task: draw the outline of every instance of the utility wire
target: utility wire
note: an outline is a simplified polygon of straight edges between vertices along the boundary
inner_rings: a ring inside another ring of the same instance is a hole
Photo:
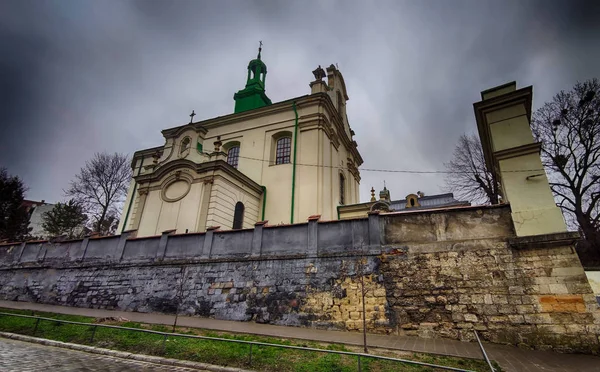
[[[410,170],[388,169],[362,168],[356,168],[360,171],[370,172],[393,173],[416,174],[472,174],[472,171],[461,171],[427,170]],[[299,166],[339,169],[349,170],[349,168],[340,166],[297,163],[295,164]],[[508,170],[502,172],[504,173],[542,172],[545,172],[545,169],[525,169],[523,170]],[[263,159],[243,156],[238,154],[238,158],[251,160],[269,163],[273,163],[273,161],[267,159]],[[172,147],[179,148],[180,144],[176,144],[164,148],[167,149]],[[210,155],[211,153],[202,151],[204,152],[198,152],[204,155]],[[190,151],[193,149],[190,145]]]

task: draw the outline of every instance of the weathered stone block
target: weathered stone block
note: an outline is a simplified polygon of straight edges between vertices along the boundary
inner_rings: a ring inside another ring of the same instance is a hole
[[[556,267],[552,268],[551,272],[551,276],[561,276],[565,277],[578,276],[584,276],[585,272],[582,266],[579,264],[580,265],[569,267]]]
[[[541,313],[539,314],[524,314],[524,319],[526,323],[533,324],[550,324],[552,323],[552,319],[550,315],[550,314],[545,313]]]
[[[468,322],[478,322],[478,317],[474,314],[464,314],[464,320]]]

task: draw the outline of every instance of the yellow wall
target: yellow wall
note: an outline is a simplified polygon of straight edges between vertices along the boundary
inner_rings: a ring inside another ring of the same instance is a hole
[[[600,271],[586,271],[585,273],[592,288],[592,290],[596,296],[600,297]]]
[[[555,205],[555,201],[549,186],[546,174],[543,168],[539,154],[533,153],[512,158],[498,161],[503,179],[502,183],[506,199],[510,201],[515,227],[520,235],[526,236],[552,232],[562,232],[567,231],[562,214]],[[527,172],[522,172],[522,170],[534,170]]]
[[[346,210],[342,208],[340,210],[340,220],[350,219],[355,218],[364,218],[368,217],[368,213],[370,210],[370,205],[365,205],[362,209],[358,210],[356,209],[350,210]]]
[[[505,108],[486,114],[487,119],[491,130],[494,151],[499,151],[531,143],[533,143],[533,137],[529,125],[529,121],[527,117],[524,104],[513,106]]]
[[[497,173],[503,194],[503,201],[510,203],[515,230],[518,236],[525,236],[563,232],[567,231],[561,211],[556,205],[541,160],[539,152],[540,147],[535,142],[530,126],[528,114],[531,110],[532,87],[516,90],[516,83],[510,83],[482,92],[483,100],[475,104],[476,115],[488,169],[492,169]]]

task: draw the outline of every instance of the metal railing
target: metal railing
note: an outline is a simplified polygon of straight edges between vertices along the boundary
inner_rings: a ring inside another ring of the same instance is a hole
[[[9,316],[32,319],[36,320],[33,333],[33,337],[37,332],[41,321],[46,321],[66,324],[83,325],[81,326],[93,327],[89,342],[93,343],[97,328],[106,328],[155,334],[163,336],[161,348],[163,355],[165,351],[166,342],[169,337],[178,337],[246,344],[249,345],[249,358],[248,365],[252,365],[252,356],[253,346],[260,346],[290,349],[341,355],[352,356],[357,357],[357,371],[362,372],[362,365],[361,358],[367,358],[390,361],[401,363],[428,367],[461,372],[475,372],[475,371],[446,366],[410,360],[360,353],[315,348],[289,345],[276,344],[254,341],[249,341],[207,336],[174,333],[144,329],[102,324],[78,322],[30,315],[0,312],[0,316]],[[485,359],[489,364],[493,372],[494,370],[480,342],[479,342]],[[478,335],[477,340],[479,341]]]
[[[474,333],[484,358],[489,367],[491,371],[491,372],[495,372],[495,370],[490,360],[489,359],[487,354],[481,342],[478,334],[476,330],[473,330]]]

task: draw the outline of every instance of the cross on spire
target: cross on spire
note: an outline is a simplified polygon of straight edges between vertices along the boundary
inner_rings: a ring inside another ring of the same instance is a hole
[[[261,59],[261,54],[263,42],[261,41],[259,41],[259,44],[258,57],[256,58]]]
[[[197,115],[195,114],[194,110],[191,111],[193,112],[189,115],[190,117],[190,123],[191,125],[193,121],[193,117]]]

